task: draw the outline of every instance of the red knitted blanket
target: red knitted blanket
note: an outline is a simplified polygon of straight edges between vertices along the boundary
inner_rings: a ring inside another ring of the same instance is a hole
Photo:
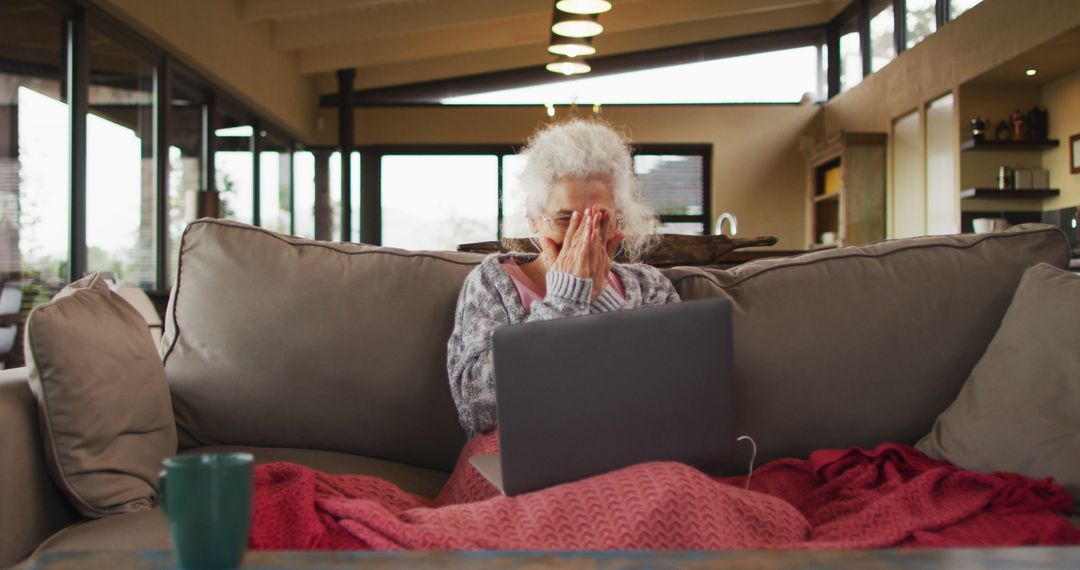
[[[745,477],[714,479],[693,468],[673,462],[648,463],[514,497],[503,497],[466,462],[469,456],[498,451],[497,433],[475,436],[464,448],[455,470],[439,496],[433,500],[414,496],[383,480],[367,476],[325,474],[295,464],[279,463],[256,466],[253,526],[249,544],[256,549],[446,550],[467,549],[513,550],[676,549],[856,549],[904,546],[927,547],[1080,544],[1080,532],[1059,514],[1072,506],[1072,498],[1058,484],[1005,473],[985,474],[968,471],[928,458],[908,446],[883,445],[872,451],[858,449],[817,451],[807,460],[781,459],[754,470],[750,490],[743,489]]]

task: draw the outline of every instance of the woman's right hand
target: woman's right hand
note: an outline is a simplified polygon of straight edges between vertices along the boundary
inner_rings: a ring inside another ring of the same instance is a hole
[[[583,279],[591,279],[589,259],[590,250],[587,238],[591,224],[590,210],[586,209],[584,216],[576,211],[572,212],[571,218],[561,246],[549,238],[544,238],[546,249],[548,253],[548,270],[569,273]]]

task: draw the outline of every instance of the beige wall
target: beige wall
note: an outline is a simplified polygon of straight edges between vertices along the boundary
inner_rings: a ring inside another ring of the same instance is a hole
[[[928,234],[934,235],[959,233],[961,229],[960,200],[956,192],[959,181],[959,174],[956,168],[959,150],[957,145],[958,135],[958,122],[956,118],[956,97],[951,93],[930,103],[925,111],[926,181],[926,230]]]
[[[601,117],[627,132],[635,143],[708,143],[713,145],[712,174],[712,220],[725,210],[737,215],[739,235],[776,235],[780,240],[777,248],[800,249],[805,247],[805,225],[804,206],[806,166],[798,145],[801,135],[821,137],[821,113],[818,105],[719,105],[715,106],[632,106],[604,108]],[[548,121],[543,106],[523,107],[459,107],[357,108],[355,136],[357,144],[492,143],[521,145],[538,126]],[[335,139],[336,111],[323,109],[321,142],[331,144]],[[557,118],[568,116],[567,107],[559,107]]]
[[[897,119],[893,127],[891,139],[893,152],[891,161],[895,175],[893,180],[895,190],[892,195],[891,210],[893,223],[890,236],[900,238],[926,235],[926,200],[924,162],[925,152],[922,134],[922,118],[918,113],[913,112]]]
[[[231,95],[265,115],[279,122],[303,140],[313,135],[313,122],[317,109],[317,100],[312,79],[301,74],[295,57],[275,52],[271,46],[271,32],[269,24],[244,22],[240,18],[238,2],[230,0],[96,0],[97,4],[181,57],[182,61],[229,89]]]
[[[1043,87],[1042,106],[1047,109],[1049,117],[1049,136],[1053,139],[1060,139],[1060,147],[1042,152],[1042,167],[1049,170],[1051,187],[1061,189],[1060,197],[1044,202],[1044,209],[1048,210],[1076,206],[1080,206],[1080,174],[1070,174],[1069,136],[1080,133],[1080,71],[1069,76]]]

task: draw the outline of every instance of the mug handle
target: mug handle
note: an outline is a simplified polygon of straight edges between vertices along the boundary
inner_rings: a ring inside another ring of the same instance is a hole
[[[159,479],[157,487],[157,495],[158,501],[164,511],[167,513],[166,492],[166,476],[167,472],[163,469],[159,474]]]

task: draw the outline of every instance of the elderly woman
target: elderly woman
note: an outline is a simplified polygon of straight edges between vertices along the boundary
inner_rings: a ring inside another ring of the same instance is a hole
[[[463,285],[457,305],[454,331],[448,343],[448,367],[451,391],[458,410],[460,422],[470,435],[496,427],[496,404],[491,339],[494,329],[504,325],[597,313],[680,301],[671,283],[654,267],[638,264],[613,264],[613,257],[621,246],[630,260],[637,260],[655,241],[655,217],[637,194],[629,149],[622,137],[608,126],[595,122],[575,120],[541,129],[522,152],[528,159],[520,180],[526,196],[526,219],[542,254],[492,254],[470,273]]]

